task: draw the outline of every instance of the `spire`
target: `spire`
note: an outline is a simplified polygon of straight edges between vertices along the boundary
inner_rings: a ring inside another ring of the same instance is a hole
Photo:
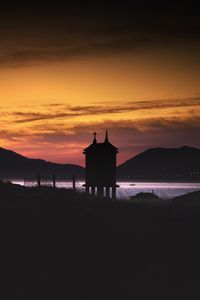
[[[96,137],[97,133],[95,132],[92,134],[94,135],[93,144],[96,144],[97,142]]]
[[[106,130],[105,143],[108,143],[109,142],[108,137],[108,131]]]

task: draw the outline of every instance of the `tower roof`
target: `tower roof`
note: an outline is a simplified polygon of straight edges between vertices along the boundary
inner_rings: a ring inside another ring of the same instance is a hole
[[[94,133],[94,138],[93,143],[88,146],[88,147],[83,150],[84,155],[85,154],[95,151],[95,152],[98,151],[103,151],[107,152],[106,151],[110,152],[112,151],[114,153],[118,153],[118,148],[113,145],[109,142],[108,136],[108,132],[106,130],[106,134],[105,139],[103,143],[98,143],[96,139],[96,133]]]

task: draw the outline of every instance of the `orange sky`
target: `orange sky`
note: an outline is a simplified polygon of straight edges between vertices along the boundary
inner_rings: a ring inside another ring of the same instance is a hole
[[[11,149],[27,156],[60,162],[78,163],[83,164],[82,149],[92,140],[91,133],[95,131],[99,132],[99,140],[103,139],[103,133],[107,128],[110,133],[110,139],[120,150],[118,163],[149,147],[160,146],[180,146],[184,143],[199,147],[198,122],[200,115],[199,85],[200,71],[192,68],[187,55],[178,56],[168,50],[163,50],[158,52],[138,53],[126,52],[113,55],[97,55],[92,57],[86,56],[60,62],[36,63],[12,68],[3,66],[0,68],[1,112],[0,116],[1,130],[0,142],[2,147]]]
[[[106,128],[109,132],[110,141],[119,148],[118,163],[119,163],[150,147],[179,147],[185,145],[200,147],[200,84],[200,17],[194,2],[166,1],[48,1],[24,1],[2,2],[0,13],[0,146],[34,158],[41,158],[55,162],[84,164],[84,157],[82,151],[92,140],[92,133],[96,130],[98,140],[103,141]]]

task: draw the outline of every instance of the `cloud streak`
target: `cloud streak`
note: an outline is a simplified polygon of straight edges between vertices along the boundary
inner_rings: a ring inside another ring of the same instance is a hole
[[[139,152],[151,147],[163,146],[168,147],[181,146],[185,144],[200,147],[199,133],[200,127],[200,100],[197,96],[196,98],[168,99],[161,99],[125,102],[119,105],[118,103],[100,104],[81,106],[74,105],[74,106],[56,102],[52,105],[22,106],[20,110],[16,111],[11,107],[0,107],[0,123],[1,127],[0,136],[1,145],[31,157],[39,157],[60,162],[70,162],[83,164],[82,149],[88,145],[91,141],[93,131],[97,131],[99,141],[104,139],[105,128],[109,130],[112,142],[120,148],[119,163]]]
[[[101,105],[79,106],[73,106],[62,104],[50,105],[45,107],[45,111],[44,113],[32,111],[16,111],[6,112],[7,115],[14,119],[16,123],[26,123],[39,122],[47,120],[64,119],[71,119],[82,116],[92,116],[103,115],[101,116],[120,114],[143,111],[160,110],[182,108],[200,108],[200,98],[186,98],[184,99],[159,99],[153,100],[135,101],[125,102],[121,105],[117,104],[107,104],[105,107],[104,103]]]

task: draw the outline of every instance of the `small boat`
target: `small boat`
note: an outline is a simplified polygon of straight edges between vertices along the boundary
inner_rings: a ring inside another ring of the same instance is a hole
[[[131,183],[130,186],[135,186],[137,184]]]

